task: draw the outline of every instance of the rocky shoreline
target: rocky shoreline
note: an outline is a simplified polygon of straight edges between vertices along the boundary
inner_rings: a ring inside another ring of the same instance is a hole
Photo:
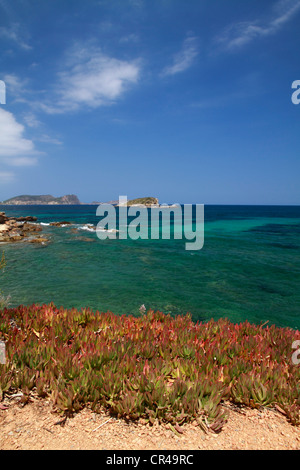
[[[21,217],[15,218],[6,216],[5,212],[0,212],[0,242],[8,243],[13,242],[27,241],[31,243],[39,243],[43,244],[49,241],[47,238],[36,234],[42,231],[42,227],[39,225],[30,222],[36,222],[38,218],[31,216]]]

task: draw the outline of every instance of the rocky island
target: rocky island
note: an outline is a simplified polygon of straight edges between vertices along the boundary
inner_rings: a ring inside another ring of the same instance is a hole
[[[0,203],[2,205],[80,205],[81,203],[76,195],[67,195],[60,197],[54,197],[51,195],[22,195],[15,197],[11,198]]]
[[[159,206],[159,202],[157,198],[153,197],[142,197],[144,198],[139,198],[127,201],[124,204],[120,203],[117,205],[122,206],[137,206],[142,205],[148,207],[155,206]]]

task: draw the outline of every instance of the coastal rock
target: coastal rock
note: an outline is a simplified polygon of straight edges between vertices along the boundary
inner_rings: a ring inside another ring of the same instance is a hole
[[[9,226],[5,223],[4,224],[0,224],[0,232],[7,232],[9,230]]]
[[[33,232],[42,231],[42,227],[38,225],[31,224],[26,222],[23,226],[23,231],[28,232]]]
[[[37,217],[32,216],[16,217],[8,217],[4,212],[0,212],[0,243],[4,242],[5,243],[12,242],[27,241],[31,243],[39,243],[44,244],[50,241],[45,237],[38,236],[32,235],[43,230],[41,226],[37,223],[33,223],[37,221]],[[68,221],[51,222],[49,225],[59,227],[67,226],[72,225],[72,222]]]
[[[19,217],[15,219],[16,221],[21,222],[33,222],[37,221],[37,217],[31,216],[26,216],[24,217]]]
[[[5,222],[7,219],[6,214],[5,216],[5,212],[0,212],[0,224],[6,223]]]
[[[71,225],[71,222],[67,221],[63,221],[59,222],[52,222],[51,221],[50,226],[55,226],[60,227],[66,225]]]
[[[78,241],[79,240],[87,242],[94,242],[95,240],[95,239],[88,237],[78,237]]]
[[[5,212],[0,212],[0,242],[8,243],[17,242],[24,240],[29,241],[28,239],[31,234],[42,231],[42,227],[39,224],[29,223],[37,220],[37,218],[30,216],[15,218],[6,216]],[[48,240],[39,238],[39,242],[41,243]]]
[[[9,242],[10,240],[10,238],[7,232],[3,233],[2,231],[0,234],[0,242]]]
[[[37,243],[44,244],[50,242],[48,241],[50,240],[45,237],[40,237],[42,236],[35,238],[29,240],[30,243],[34,243],[39,244]]]
[[[17,232],[11,231],[13,232],[9,232],[9,240],[12,241],[19,241],[23,239],[24,235],[23,233]]]

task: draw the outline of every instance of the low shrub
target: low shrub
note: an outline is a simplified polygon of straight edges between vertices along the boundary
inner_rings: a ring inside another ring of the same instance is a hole
[[[141,317],[119,316],[112,313],[92,312],[89,308],[81,310],[58,308],[52,304],[5,308],[0,315],[0,339],[6,343],[6,363],[0,366],[0,400],[12,393],[22,390],[25,397],[35,394],[41,398],[50,397],[56,410],[69,416],[87,406],[98,412],[105,407],[112,415],[132,420],[142,418],[152,424],[156,421],[168,423],[177,430],[185,422],[196,421],[204,429],[220,432],[227,419],[226,407],[222,406],[225,401],[254,408],[276,406],[283,410],[293,425],[300,425],[300,367],[292,362],[292,343],[300,338],[300,331],[263,325],[252,325],[248,321],[236,325],[225,319],[202,323],[193,321],[189,315],[172,317],[159,312],[150,311]]]

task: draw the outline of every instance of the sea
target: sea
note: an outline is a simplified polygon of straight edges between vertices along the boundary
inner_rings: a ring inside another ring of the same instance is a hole
[[[204,244],[201,250],[186,250],[185,239],[137,239],[112,239],[100,240],[94,230],[100,219],[96,213],[97,205],[0,206],[0,211],[5,211],[8,216],[36,216],[43,231],[38,234],[49,238],[50,242],[44,245],[21,242],[10,244],[0,244],[0,257],[3,250],[7,264],[4,271],[0,273],[0,290],[3,296],[10,295],[10,306],[53,303],[58,307],[79,309],[89,307],[94,311],[106,312],[110,311],[118,315],[140,315],[144,307],[175,316],[189,313],[194,321],[226,318],[235,323],[246,321],[257,324],[265,324],[300,329],[300,206],[248,206],[204,205]],[[71,225],[55,227],[48,224],[67,220]]]

